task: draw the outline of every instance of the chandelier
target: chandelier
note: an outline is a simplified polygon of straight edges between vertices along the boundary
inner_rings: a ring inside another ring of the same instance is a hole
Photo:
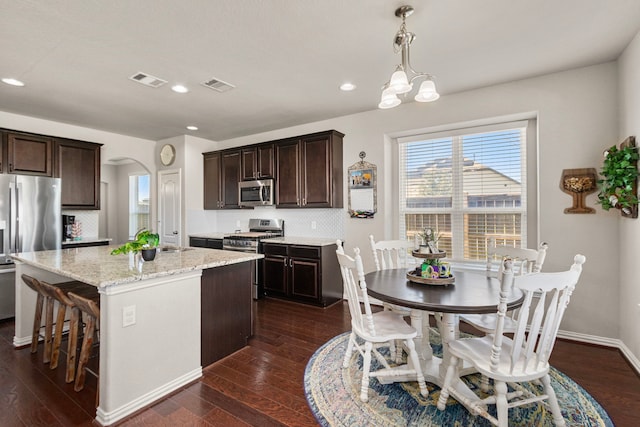
[[[437,100],[440,96],[437,91],[435,86],[434,77],[430,74],[413,70],[410,63],[410,45],[415,38],[415,34],[407,30],[405,21],[414,11],[412,6],[404,5],[395,10],[395,16],[402,18],[402,23],[394,38],[393,43],[395,53],[401,53],[401,64],[397,65],[396,69],[393,73],[389,81],[384,84],[382,92],[381,100],[378,107],[382,109],[392,108],[398,106],[401,102],[397,95],[409,93],[413,88],[413,83],[422,79],[417,95],[413,98],[419,102],[429,102]]]

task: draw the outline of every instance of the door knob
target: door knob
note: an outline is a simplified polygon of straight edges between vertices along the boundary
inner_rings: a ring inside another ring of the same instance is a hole
[[[178,234],[178,231],[174,231],[173,234],[176,235]]]

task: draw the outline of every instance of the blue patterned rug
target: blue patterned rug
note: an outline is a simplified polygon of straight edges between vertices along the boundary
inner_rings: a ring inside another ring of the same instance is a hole
[[[375,379],[370,379],[369,402],[363,403],[359,398],[361,378],[361,356],[356,352],[348,369],[341,368],[349,333],[345,333],[335,337],[318,349],[307,364],[304,381],[306,399],[319,424],[325,426],[489,426],[489,421],[481,417],[474,417],[453,398],[449,398],[446,411],[439,411],[436,406],[440,388],[428,382],[429,395],[426,399],[420,395],[416,382],[382,385]],[[608,414],[585,390],[553,367],[549,375],[567,426],[593,427],[598,426],[614,426]],[[553,426],[550,410],[544,405],[536,403],[509,410],[510,426]],[[479,394],[479,373],[464,378],[473,391]],[[430,338],[434,354],[440,356],[442,347],[437,334],[432,333]],[[490,404],[489,408],[495,416],[495,406]],[[530,385],[529,390],[538,390],[537,385]],[[372,357],[372,364],[377,363]]]

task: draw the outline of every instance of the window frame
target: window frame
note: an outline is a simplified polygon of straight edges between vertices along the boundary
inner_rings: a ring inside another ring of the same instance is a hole
[[[392,191],[393,221],[393,234],[394,238],[404,239],[405,223],[404,213],[412,211],[429,214],[451,214],[455,207],[449,209],[437,208],[400,208],[405,201],[403,191],[400,191],[402,183],[400,162],[401,158],[401,144],[411,142],[481,133],[499,131],[523,126],[526,130],[525,148],[521,153],[521,160],[524,156],[523,163],[525,184],[521,188],[524,207],[511,210],[500,208],[493,209],[472,207],[462,208],[457,210],[461,222],[465,214],[498,212],[505,213],[516,211],[523,214],[524,220],[521,225],[522,241],[523,247],[534,247],[540,241],[538,233],[539,227],[539,220],[538,209],[539,204],[538,181],[538,158],[537,117],[534,112],[506,117],[480,120],[472,122],[453,124],[411,131],[405,131],[400,134],[390,136],[392,159],[390,163],[394,174],[390,179]],[[474,270],[484,268],[484,261],[465,260],[459,258],[451,260],[456,266]],[[454,252],[464,255],[464,239],[460,239]],[[452,157],[462,158],[462,143],[456,153],[452,151]],[[456,202],[454,197],[452,205]]]
[[[128,205],[128,231],[129,239],[134,239],[138,231],[143,228],[149,228],[151,220],[151,174],[141,172],[139,173],[130,173],[128,177],[129,180],[128,185],[129,190]],[[139,198],[140,190],[140,178],[146,176],[148,180],[149,191],[148,198],[149,202],[147,214],[147,227],[140,227],[140,226],[137,220],[138,216],[145,213],[133,208],[140,205],[136,202]]]

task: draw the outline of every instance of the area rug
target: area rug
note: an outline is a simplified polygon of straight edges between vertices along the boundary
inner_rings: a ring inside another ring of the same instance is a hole
[[[429,396],[425,398],[421,396],[416,382],[382,385],[375,379],[370,379],[369,402],[363,403],[359,398],[361,379],[361,356],[355,352],[349,368],[341,369],[342,362],[348,341],[349,333],[344,333],[332,339],[317,350],[308,363],[305,371],[304,384],[307,401],[319,424],[323,426],[475,426],[490,426],[489,421],[481,417],[475,417],[450,396],[445,411],[439,411],[436,406],[441,388],[428,382]],[[553,368],[549,375],[567,426],[593,427],[598,426],[614,426],[608,414],[585,390],[561,372]],[[534,403],[509,410],[509,426],[553,426],[550,410],[545,405]],[[463,377],[470,388],[479,394],[480,374]],[[442,348],[437,332],[430,337],[434,355],[440,356]],[[531,383],[527,388],[540,394],[540,387]],[[490,412],[495,416],[495,405],[489,405]],[[372,357],[372,364],[377,363]]]

